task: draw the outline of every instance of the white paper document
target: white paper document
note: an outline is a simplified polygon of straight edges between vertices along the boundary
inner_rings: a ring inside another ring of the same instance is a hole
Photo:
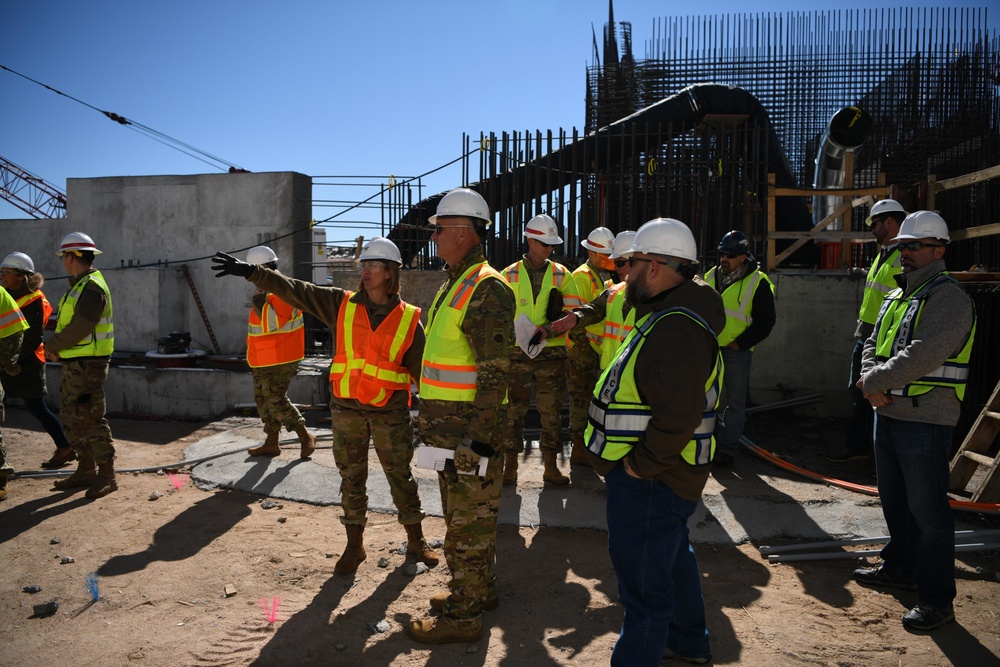
[[[522,313],[515,321],[515,333],[516,341],[519,346],[530,358],[534,358],[549,344],[547,339],[536,345],[531,346],[530,341],[536,330],[536,326],[526,314]]]
[[[448,459],[453,459],[455,454],[454,450],[427,446],[419,446],[416,450],[416,466],[421,468],[439,471],[444,471],[445,463]],[[485,476],[487,469],[489,459],[485,456],[481,456],[477,470],[472,472],[457,471],[461,474],[476,474],[481,477]]]

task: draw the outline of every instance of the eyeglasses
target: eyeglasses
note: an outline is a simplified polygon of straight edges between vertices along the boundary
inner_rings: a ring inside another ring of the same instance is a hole
[[[471,225],[443,225],[437,224],[435,225],[429,225],[428,228],[432,234],[436,234],[440,235],[441,230],[455,228],[453,229],[466,228],[471,228]]]
[[[628,260],[626,259],[617,259],[619,260],[614,260],[614,265],[618,268],[622,268],[628,264],[629,264]]]
[[[900,243],[896,246],[901,250],[907,250],[911,252],[916,252],[924,248],[931,248],[944,247],[944,244],[938,244],[926,243],[918,241],[912,241],[910,242]]]
[[[659,260],[643,258],[629,257],[627,261],[630,268],[634,266],[636,262],[652,263],[665,265],[669,266],[668,262],[659,261]]]
[[[732,259],[742,256],[742,253],[721,252],[720,255],[725,258]]]
[[[362,269],[368,268],[369,269],[387,269],[386,263],[380,260],[364,260],[359,263]]]

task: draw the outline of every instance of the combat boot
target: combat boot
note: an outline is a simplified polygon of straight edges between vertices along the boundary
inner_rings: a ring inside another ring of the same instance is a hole
[[[343,554],[336,564],[334,570],[335,574],[353,574],[357,569],[359,564],[366,559],[366,553],[363,544],[363,538],[364,526],[356,524],[346,524],[345,527],[348,539],[348,542]]]
[[[558,467],[557,460],[557,452],[543,452],[543,461],[544,465],[543,478],[543,482],[557,486],[563,486],[569,484],[569,479],[562,474]]]
[[[297,425],[295,431],[299,437],[301,445],[300,454],[300,458],[305,459],[309,458],[314,452],[316,448],[316,440],[315,436],[311,434],[304,423]]]
[[[105,496],[117,490],[118,489],[113,465],[113,461],[99,464],[96,480],[94,482],[86,492],[86,497],[93,499],[97,499]]]
[[[429,546],[424,537],[422,531],[422,525],[419,523],[404,525],[408,537],[407,552],[415,556],[417,560],[421,562],[428,567],[432,568],[439,564],[440,560],[438,554]]]
[[[586,448],[583,443],[581,438],[574,437],[572,443],[571,455],[570,460],[571,466],[577,465],[587,467],[592,467],[592,466],[586,454]]]
[[[439,611],[443,611],[446,602],[451,596],[450,592],[443,591],[433,594],[430,598],[430,605],[433,610]],[[483,602],[482,606],[482,610],[487,611],[495,610],[499,605],[498,592],[494,589],[487,592],[487,596]]]
[[[467,643],[479,641],[482,636],[482,629],[481,622],[464,626],[459,626],[453,621],[444,617],[431,618],[420,621],[411,621],[408,628],[408,632],[411,638],[421,643],[430,644]]]
[[[0,477],[0,501],[5,500],[8,496],[8,492],[6,489],[8,478],[9,477],[5,475]]]
[[[505,455],[505,459],[503,475],[503,485],[506,486],[515,485],[517,481],[517,475],[519,460],[519,452],[507,452]]]
[[[276,431],[275,433],[268,433],[264,445],[249,449],[247,453],[251,456],[264,456],[271,457],[280,455],[281,451],[280,447],[278,443],[279,435]]]
[[[93,458],[87,455],[82,454],[77,456],[79,457],[78,467],[70,477],[64,479],[56,480],[53,485],[56,490],[65,490],[77,488],[90,487],[97,479],[96,463]]]
[[[44,462],[40,465],[44,469],[55,469],[60,468],[77,459],[76,454],[71,447],[64,447],[62,448],[57,448],[51,459]]]

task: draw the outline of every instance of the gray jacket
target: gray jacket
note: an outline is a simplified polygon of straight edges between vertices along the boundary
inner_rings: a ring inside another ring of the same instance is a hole
[[[877,327],[866,341],[863,353],[861,375],[863,389],[866,394],[883,393],[893,388],[902,387],[936,369],[964,346],[974,321],[974,304],[964,289],[954,283],[944,283],[931,291],[927,296],[911,343],[893,357],[880,363],[876,359]],[[954,390],[948,387],[936,387],[916,399],[894,396],[892,404],[876,409],[877,414],[899,420],[954,426],[960,417],[960,403]],[[945,270],[945,261],[939,260],[917,270],[899,275],[896,280],[904,285],[904,297],[908,297],[920,286],[935,275]]]

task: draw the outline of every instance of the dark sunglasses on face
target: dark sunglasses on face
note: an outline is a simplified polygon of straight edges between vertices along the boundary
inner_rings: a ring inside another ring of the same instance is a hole
[[[910,242],[900,243],[896,246],[901,250],[907,250],[911,252],[916,252],[924,248],[928,248],[944,247],[944,244],[925,243],[918,241],[912,241]]]
[[[742,253],[735,253],[723,252],[722,251],[721,256],[726,258],[733,259],[738,257],[742,255]]]
[[[617,259],[619,260],[614,260],[614,265],[618,268],[622,268],[628,264],[629,264],[628,260],[626,259]]]

